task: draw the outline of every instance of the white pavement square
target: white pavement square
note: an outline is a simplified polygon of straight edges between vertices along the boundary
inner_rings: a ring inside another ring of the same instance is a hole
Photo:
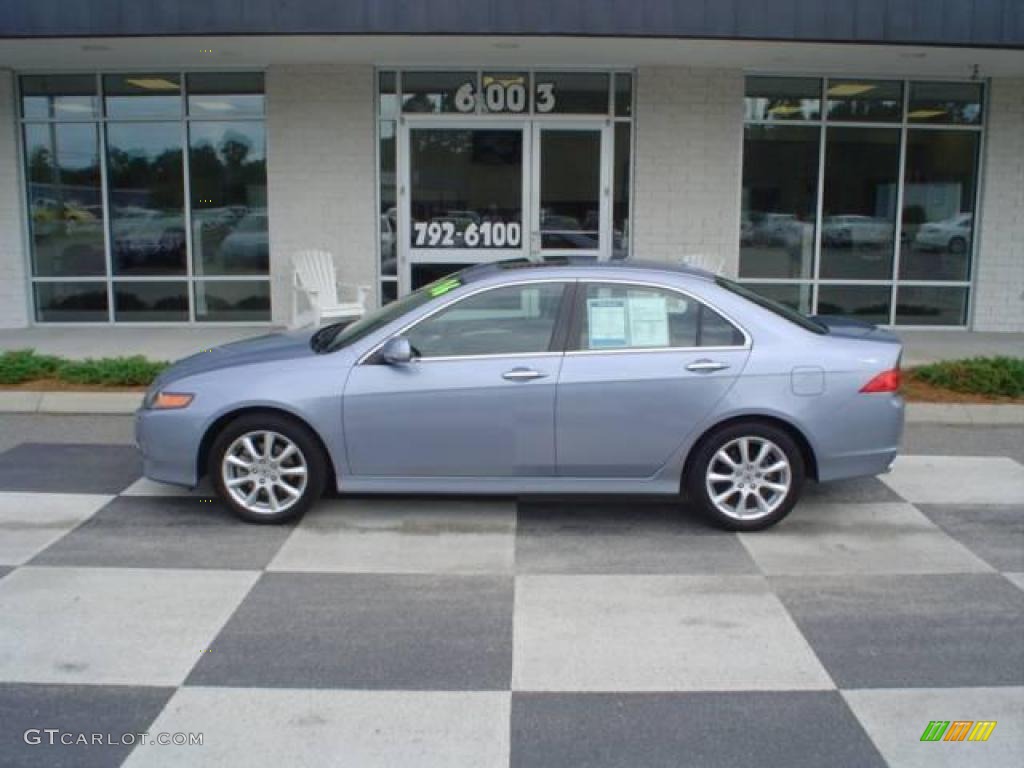
[[[150,733],[202,732],[204,745],[175,747],[148,744],[135,749],[124,765],[133,768],[216,766],[243,764],[248,768],[333,765],[372,768],[415,766],[419,768],[485,768],[509,765],[510,694],[506,692],[431,692],[214,688],[192,687],[178,690],[150,728]]]
[[[841,693],[876,746],[890,764],[902,768],[987,768],[1024,765],[1024,687],[987,687],[977,688],[845,690]],[[997,721],[987,742],[921,742],[921,738],[930,720],[952,721]]]
[[[301,521],[269,566],[268,570],[368,573],[506,573],[512,570],[514,560],[516,509],[514,501],[391,500],[362,500],[324,501]]]
[[[914,456],[898,456],[891,473],[881,476],[882,480],[906,501],[913,503],[929,503],[998,504],[1007,505],[1024,503],[1024,466],[1008,457],[939,456]]]
[[[912,505],[904,503],[874,503],[870,504],[802,504],[791,516],[767,533],[740,534],[740,539],[760,568],[768,575],[787,574],[842,573],[868,574],[889,573],[947,573],[992,571],[991,567],[938,527]]]
[[[258,573],[245,571],[177,570],[117,568],[58,568],[25,566],[0,579],[0,604],[4,623],[0,632],[0,680],[15,682],[89,684],[180,685],[255,582]]]
[[[192,490],[186,487],[158,482],[142,477],[121,492],[121,496],[178,497],[211,497],[214,492],[208,478],[204,478],[198,487]]]
[[[5,492],[0,495],[0,565],[21,565],[87,519],[111,500],[114,496],[91,494],[56,494]]]
[[[800,690],[833,688],[833,682],[777,597],[770,592],[765,578],[758,576],[521,576],[516,579],[513,689],[536,691],[659,691]]]

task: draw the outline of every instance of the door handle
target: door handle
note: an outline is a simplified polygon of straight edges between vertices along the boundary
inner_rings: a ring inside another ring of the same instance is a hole
[[[701,359],[687,365],[686,369],[693,372],[704,373],[708,373],[726,369],[730,367],[728,364],[705,359]]]
[[[548,374],[533,369],[525,368],[515,368],[502,374],[503,379],[514,381],[528,381],[543,378],[545,378]]]

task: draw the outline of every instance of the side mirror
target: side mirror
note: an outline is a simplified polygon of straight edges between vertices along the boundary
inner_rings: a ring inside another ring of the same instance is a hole
[[[387,340],[380,351],[379,357],[385,364],[392,365],[397,365],[409,363],[413,360],[412,348],[410,342],[405,337],[397,336]]]

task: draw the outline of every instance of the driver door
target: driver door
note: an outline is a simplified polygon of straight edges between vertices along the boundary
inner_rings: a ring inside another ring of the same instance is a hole
[[[536,281],[491,288],[460,298],[404,331],[416,355],[412,362],[396,365],[367,361],[355,367],[346,384],[343,401],[344,430],[350,471],[357,476],[400,477],[502,477],[554,475],[555,464],[555,393],[563,355],[554,342],[562,313],[568,314],[567,282]]]

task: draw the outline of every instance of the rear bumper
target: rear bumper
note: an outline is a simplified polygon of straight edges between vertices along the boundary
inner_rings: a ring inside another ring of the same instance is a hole
[[[859,395],[845,413],[837,414],[832,428],[822,444],[818,457],[818,480],[822,482],[882,474],[889,471],[900,449],[904,429],[905,407],[902,397],[892,395],[881,394],[877,395]]]

